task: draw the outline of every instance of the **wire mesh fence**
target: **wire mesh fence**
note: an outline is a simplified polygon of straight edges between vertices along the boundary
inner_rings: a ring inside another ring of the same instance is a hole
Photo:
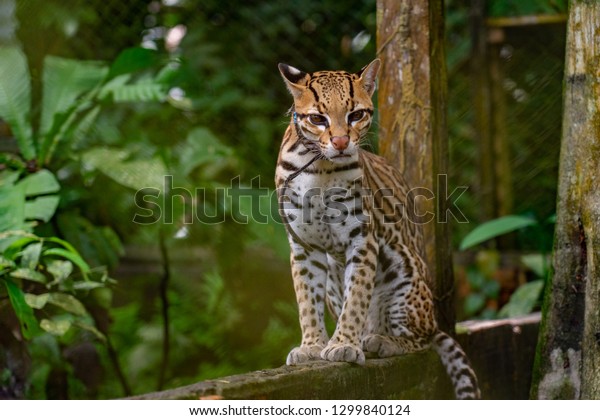
[[[507,105],[507,134],[511,147],[515,202],[514,213],[535,212],[538,217],[547,217],[554,213],[561,132],[562,94],[565,42],[565,22],[555,24],[505,28],[506,38],[500,49],[500,57],[503,61],[504,87]]]
[[[123,48],[140,45],[178,55],[190,63],[190,71],[198,73],[189,90],[196,90],[196,121],[208,125],[229,143],[245,149],[256,170],[263,170],[276,152],[284,111],[290,101],[280,83],[275,64],[285,61],[309,71],[327,68],[357,70],[373,57],[375,50],[375,1],[284,1],[266,2],[166,0],[161,1],[73,0],[68,2],[49,0],[16,0],[16,35],[39,75],[43,56],[52,54],[84,59],[113,60]],[[560,126],[562,72],[564,51],[564,22],[555,24],[493,27],[500,39],[492,40],[488,65],[478,71],[490,73],[490,65],[496,63],[500,76],[494,81],[501,86],[503,104],[495,105],[502,113],[498,122],[508,145],[511,176],[511,210],[516,213],[530,212],[545,218],[554,211]],[[473,106],[473,70],[470,65],[471,33],[468,2],[448,1],[449,117],[452,178],[454,183],[472,187],[462,199],[469,220],[479,221],[489,216],[478,210],[487,196],[479,182],[478,136]],[[249,112],[257,117],[250,121],[239,116]],[[267,155],[259,156],[247,149],[253,149]]]
[[[451,178],[456,185],[465,185],[470,187],[461,199],[462,207],[470,221],[478,222],[508,214],[526,214],[543,220],[554,213],[561,131],[562,84],[565,40],[565,21],[561,15],[554,16],[551,23],[538,24],[537,19],[523,20],[519,18],[484,19],[480,28],[473,27],[474,21],[466,6],[449,11],[448,37],[449,87],[448,123],[451,153]],[[477,32],[485,36],[485,51],[479,53],[473,43],[473,38]],[[473,227],[457,225],[455,231],[458,240]],[[477,108],[475,98],[481,94],[486,100],[483,107]],[[484,54],[484,61],[478,61],[476,54]],[[491,179],[486,181],[486,171]]]

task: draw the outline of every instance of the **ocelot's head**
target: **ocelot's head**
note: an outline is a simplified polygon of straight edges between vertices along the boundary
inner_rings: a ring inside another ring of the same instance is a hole
[[[343,71],[321,71],[310,74],[285,64],[279,64],[279,69],[289,90],[294,98],[294,115],[295,125],[306,146],[322,154],[323,158],[341,163],[356,156],[360,142],[368,132],[373,117],[373,105],[371,97],[375,89],[380,60],[376,59],[357,73],[353,74]]]

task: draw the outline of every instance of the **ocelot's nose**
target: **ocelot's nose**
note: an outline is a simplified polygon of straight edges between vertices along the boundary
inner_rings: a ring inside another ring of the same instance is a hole
[[[336,150],[342,151],[346,149],[348,147],[349,143],[349,136],[345,135],[347,136],[337,136],[331,137],[331,142],[333,146]]]

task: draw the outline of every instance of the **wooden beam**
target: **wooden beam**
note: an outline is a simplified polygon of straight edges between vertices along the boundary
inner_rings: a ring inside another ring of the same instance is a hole
[[[567,21],[567,14],[556,14],[554,15],[530,15],[524,16],[502,17],[494,17],[488,18],[484,21],[488,27],[508,27],[529,26],[533,26],[547,24],[552,24],[563,23]]]
[[[446,377],[438,357],[433,351],[396,358],[368,360],[364,366],[341,363],[321,361],[294,367],[287,366],[205,381],[184,387],[139,396],[134,399],[340,399],[422,399],[426,397],[437,399],[447,399],[452,397],[452,386]]]
[[[319,362],[293,367],[287,366],[205,381],[174,389],[137,396],[132,399],[354,399],[444,399],[453,398],[452,386],[436,354],[432,351],[385,359],[369,359],[363,367],[346,363]],[[458,339],[470,358],[477,373],[484,398],[525,399],[528,395],[540,317],[538,313],[521,318],[492,321],[475,321],[459,324]]]

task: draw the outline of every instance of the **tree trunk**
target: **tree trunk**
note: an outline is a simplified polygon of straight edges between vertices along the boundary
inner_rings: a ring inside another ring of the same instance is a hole
[[[442,330],[453,332],[454,325],[452,256],[447,218],[450,214],[446,198],[450,195],[447,189],[448,148],[446,124],[446,111],[447,91],[444,43],[444,15],[443,0],[377,0],[377,33],[378,55],[382,60],[378,98],[379,114],[379,148],[381,153],[402,172],[411,188],[419,188],[425,199],[419,200],[419,214],[423,215],[426,257],[432,276],[432,286],[438,310],[438,322]]]
[[[567,398],[600,399],[600,195],[600,67],[600,40],[597,35],[600,24],[600,2],[573,0],[570,5],[568,25],[564,89],[563,130],[560,161],[557,221],[554,246],[552,283],[547,288],[531,396],[537,398]]]

